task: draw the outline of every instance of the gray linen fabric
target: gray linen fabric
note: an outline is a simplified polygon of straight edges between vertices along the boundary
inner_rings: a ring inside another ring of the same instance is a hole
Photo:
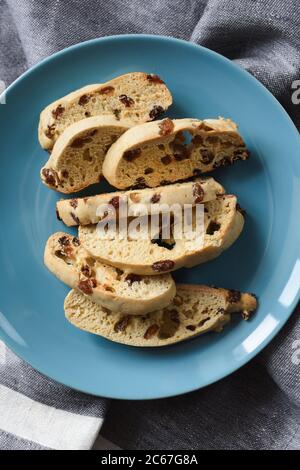
[[[37,450],[50,448],[63,450],[82,449],[90,449],[100,430],[107,407],[106,401],[100,398],[92,397],[63,386],[45,377],[36,371],[14,354],[0,341],[0,449],[26,449]]]
[[[279,100],[287,110],[295,123],[300,128],[300,105],[291,104],[292,82],[300,77],[300,11],[299,0],[154,0],[113,0],[107,1],[85,0],[35,0],[0,0],[0,78],[8,84],[29,67],[48,55],[67,46],[88,39],[111,34],[140,33],[162,34],[194,41],[227,56],[256,76]],[[268,348],[246,367],[220,382],[204,389],[182,397],[146,402],[111,401],[102,430],[103,435],[121,447],[129,449],[300,449],[300,373],[300,323],[296,311],[288,324]],[[9,390],[31,398],[38,403],[70,413],[98,418],[100,427],[107,401],[74,392],[46,379],[7,351],[8,360],[2,361],[0,383]],[[34,442],[7,431],[0,433],[0,448],[41,448],[41,438]],[[93,423],[90,439],[85,435],[78,447],[91,445],[97,425]],[[49,447],[57,447],[53,438]],[[10,366],[13,357],[14,367]]]

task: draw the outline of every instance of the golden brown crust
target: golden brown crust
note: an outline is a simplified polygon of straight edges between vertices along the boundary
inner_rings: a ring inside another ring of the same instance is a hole
[[[84,119],[69,126],[57,139],[48,160],[41,170],[40,175],[43,183],[51,189],[67,194],[77,192],[91,185],[99,182],[102,174],[102,165],[107,151],[111,144],[115,142],[117,138],[129,128],[130,124],[127,120],[118,120],[113,116],[97,116]],[[73,217],[76,221],[75,215],[73,210]]]
[[[103,164],[103,174],[110,184],[119,189],[124,189],[142,184],[146,187],[156,187],[162,185],[166,181],[170,183],[200,175],[211,171],[222,166],[230,165],[239,160],[246,160],[249,155],[243,140],[237,131],[237,125],[229,120],[221,118],[204,120],[188,119],[178,119],[172,120],[168,119],[140,125],[126,131],[109,150]],[[151,161],[152,172],[148,174],[146,170],[149,165],[149,161]],[[190,135],[191,141],[186,140],[186,134]]]
[[[144,240],[131,240],[116,238],[112,240],[100,240],[97,236],[96,226],[79,226],[79,237],[85,249],[95,257],[106,263],[133,273],[146,275],[159,274],[173,271],[182,267],[192,267],[198,264],[206,262],[220,255],[222,251],[230,247],[238,237],[243,229],[244,219],[242,215],[236,208],[236,197],[232,195],[222,195],[217,200],[204,203],[209,212],[205,212],[205,224],[214,219],[218,222],[219,228],[217,232],[211,236],[205,233],[204,245],[201,244],[202,239],[192,245],[184,238],[176,241],[175,246],[171,250],[163,248],[154,243],[148,238]]]
[[[170,92],[162,80],[152,80],[148,78],[153,75],[140,72],[134,72],[117,77],[103,84],[98,84],[88,85],[65,96],[48,105],[41,113],[39,125],[39,140],[42,147],[46,149],[51,149],[57,139],[68,126],[82,119],[93,116],[106,114],[115,115],[117,119],[128,118],[133,125],[155,119],[169,107],[172,103],[172,97]]]
[[[133,317],[115,314],[111,315],[103,311],[97,306],[74,291],[70,292],[65,300],[65,310],[66,318],[75,326],[86,331],[99,335],[116,342],[132,346],[147,347],[158,347],[180,342],[210,331],[221,331],[230,320],[231,314],[235,312],[241,313],[244,319],[246,314],[250,316],[257,308],[257,301],[254,295],[200,285],[182,285],[178,284],[176,296],[171,304],[166,308],[142,317]],[[235,301],[239,296],[239,302]]]
[[[153,209],[153,204],[157,203],[170,205],[175,204],[192,204],[209,201],[214,199],[219,195],[224,193],[224,188],[212,178],[198,178],[193,181],[181,183],[150,189],[146,189],[127,191],[122,191],[94,196],[74,199],[62,199],[56,203],[58,217],[68,226],[97,224],[102,218],[98,211],[100,206],[106,204],[112,204],[113,200],[122,201],[127,201],[128,210],[134,210],[134,205],[138,208],[137,204],[143,204],[149,211],[151,204]],[[106,219],[110,218],[110,214],[105,215]],[[201,201],[199,195],[201,191]]]
[[[44,255],[44,262],[48,269],[59,279],[70,287],[79,290],[95,302],[114,312],[129,313],[133,315],[141,315],[156,310],[160,305],[167,306],[172,300],[176,292],[174,280],[169,275],[161,276],[159,280],[155,277],[146,278],[138,276],[133,277],[124,272],[119,272],[110,266],[106,266],[96,261],[80,246],[77,238],[63,232],[58,232],[50,237],[46,244]]]

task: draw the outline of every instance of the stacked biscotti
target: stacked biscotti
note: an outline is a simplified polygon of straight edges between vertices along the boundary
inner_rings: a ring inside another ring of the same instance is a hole
[[[157,119],[172,105],[172,95],[161,78],[156,75],[137,72],[123,75],[101,85],[89,85],[58,100],[47,107],[41,114],[39,129],[40,144],[51,154],[41,170],[43,184],[56,191],[69,195],[98,182],[103,176],[117,191],[90,196],[61,199],[56,204],[57,217],[67,226],[78,226],[78,237],[62,232],[51,235],[46,244],[44,260],[49,270],[72,289],[66,298],[64,307],[66,317],[74,326],[117,342],[137,346],[162,346],[178,342],[209,331],[221,331],[233,313],[241,313],[245,320],[256,310],[257,302],[254,295],[215,287],[175,284],[171,272],[183,267],[191,268],[215,258],[232,245],[239,236],[244,227],[244,215],[234,195],[228,194],[220,183],[206,173],[248,158],[249,153],[235,123],[228,119]],[[187,219],[189,231],[182,230]],[[135,227],[134,236],[128,227]],[[155,218],[156,224],[154,232],[152,222]]]

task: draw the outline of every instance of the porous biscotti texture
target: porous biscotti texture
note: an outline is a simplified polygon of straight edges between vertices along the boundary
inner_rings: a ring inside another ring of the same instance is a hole
[[[175,283],[170,275],[154,276],[143,276],[133,275],[103,264],[90,256],[80,245],[78,238],[62,232],[58,232],[49,238],[45,247],[44,260],[47,267],[55,276],[70,287],[78,290],[84,295],[103,307],[115,312],[133,315],[141,315],[169,305],[176,292]]]
[[[258,306],[254,295],[235,291],[198,285],[182,285],[178,284],[176,297],[169,306],[143,316],[133,317],[133,316],[107,312],[79,292],[73,290],[67,295],[64,305],[66,318],[75,326],[88,332],[96,334],[115,342],[140,347],[157,347],[179,342],[210,331],[221,331],[224,325],[230,321],[231,314],[241,312],[243,319],[248,319]]]
[[[106,154],[111,145],[129,128],[130,124],[125,120],[118,120],[113,116],[97,116],[82,120],[68,127],[60,136],[57,140],[48,161],[41,170],[41,176],[43,183],[52,189],[67,194],[76,192],[88,186],[99,182],[102,174],[102,165]]]
[[[157,75],[140,72],[134,72],[117,77],[103,84],[95,84],[86,86],[63,97],[52,103],[43,110],[40,117],[39,130],[39,140],[42,147],[46,149],[51,149],[57,139],[67,127],[76,122],[85,118],[93,116],[109,114],[114,114],[117,119],[129,119],[132,126],[158,118],[172,103],[172,97],[170,92],[162,80]]]
[[[182,238],[174,240],[168,245],[156,242],[149,236],[145,238],[135,238],[125,237],[123,233],[117,230],[114,239],[106,239],[98,235],[97,225],[79,226],[79,238],[84,248],[93,256],[108,264],[133,273],[150,275],[173,271],[182,267],[191,267],[210,260],[218,256],[234,242],[241,233],[244,223],[244,219],[237,205],[237,198],[232,195],[220,195],[214,200],[204,203],[204,231],[203,236],[197,236],[193,239],[186,237],[184,232]]]
[[[182,119],[172,120],[167,118],[163,120],[139,125],[126,131],[109,150],[103,164],[103,174],[110,184],[119,189],[125,189],[131,187],[154,187],[185,179],[211,171],[222,166],[230,165],[237,160],[246,160],[249,155],[242,138],[238,133],[236,124],[230,120],[221,118],[201,120],[191,119]]]
[[[56,205],[58,218],[60,219],[68,226],[95,224],[105,217],[114,216],[118,217],[119,213],[119,208],[122,203],[127,204],[128,213],[131,217],[140,215],[141,205],[144,210],[155,212],[155,207],[158,208],[165,204],[169,206],[175,204],[179,204],[182,206],[185,204],[196,204],[209,201],[215,199],[217,195],[224,194],[224,188],[212,178],[202,178],[197,178],[193,181],[183,182],[156,188],[155,189],[149,188],[138,190],[120,192],[116,192],[81,198],[59,200]],[[114,212],[109,212],[105,205],[114,207]]]

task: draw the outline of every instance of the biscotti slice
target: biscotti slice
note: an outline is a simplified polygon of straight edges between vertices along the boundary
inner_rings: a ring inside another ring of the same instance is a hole
[[[86,86],[59,99],[52,103],[43,110],[40,117],[39,130],[39,140],[42,147],[46,149],[51,149],[57,139],[67,127],[76,122],[85,118],[98,115],[113,114],[119,119],[129,118],[132,126],[158,118],[163,112],[167,110],[172,103],[172,95],[162,80],[157,75],[138,72],[122,75],[102,84],[95,84]]]
[[[125,189],[131,187],[154,187],[199,175],[220,167],[230,165],[237,160],[246,160],[249,155],[244,142],[237,130],[237,125],[229,119],[207,119],[202,121],[194,119],[182,119],[172,120],[167,118],[161,121],[143,124],[130,129],[121,136],[119,140],[109,149],[103,164],[103,174],[110,184],[119,189]]]
[[[82,120],[68,127],[60,136],[57,140],[48,161],[41,170],[41,176],[43,183],[52,189],[67,194],[76,192],[92,184],[99,182],[102,174],[102,165],[106,154],[110,146],[129,128],[129,124],[127,120],[118,120],[113,116],[97,116]]]
[[[215,258],[221,254],[223,250],[228,249],[241,233],[244,223],[244,218],[238,207],[236,197],[232,195],[223,195],[204,204],[204,232],[202,236],[199,230],[194,239],[187,237],[184,231],[181,238],[166,241],[159,239],[155,240],[148,236],[144,238],[133,238],[117,230],[113,239],[106,239],[100,236],[96,225],[79,226],[79,237],[83,247],[93,256],[105,263],[136,274],[150,275],[173,271],[182,267],[191,267]]]
[[[121,313],[135,315],[141,315],[153,311],[162,306],[167,306],[172,300],[176,291],[174,281],[170,275],[154,276],[141,276],[130,274],[106,265],[92,258],[80,245],[78,238],[62,232],[58,232],[49,238],[45,247],[44,260],[47,267],[54,275],[71,288],[76,288],[89,298],[104,308]]]
[[[105,217],[114,216],[118,216],[120,204],[123,203],[127,205],[128,214],[135,216],[139,215],[140,205],[143,204],[143,209],[153,213],[156,206],[160,207],[165,204],[168,206],[175,204],[196,204],[215,199],[217,195],[224,194],[224,188],[216,181],[212,178],[196,178],[195,180],[161,187],[129,191],[109,193],[88,197],[73,199],[67,199],[58,201],[56,205],[57,213],[57,217],[61,220],[68,226],[95,224]],[[115,208],[113,213],[108,212],[106,206]]]
[[[257,302],[254,295],[240,292],[197,285],[183,285],[177,284],[177,295],[169,306],[143,316],[134,316],[111,313],[104,310],[79,292],[72,290],[67,296],[64,304],[65,314],[68,321],[76,327],[103,337],[115,342],[140,347],[159,347],[179,342],[210,331],[221,331],[230,320],[233,313],[240,313],[246,321],[257,308]]]

